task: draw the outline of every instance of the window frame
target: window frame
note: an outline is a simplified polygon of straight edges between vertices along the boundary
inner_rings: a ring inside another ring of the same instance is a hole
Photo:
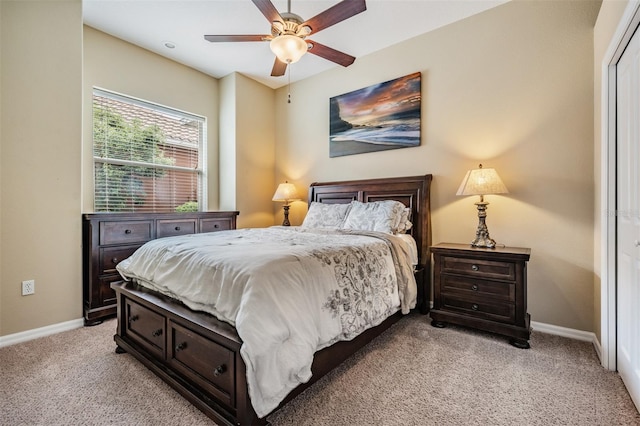
[[[92,92],[92,126],[91,130],[92,138],[91,146],[92,156],[93,202],[93,211],[107,213],[111,211],[97,208],[96,186],[96,174],[97,164],[109,164],[119,166],[135,166],[163,170],[194,173],[194,169],[189,167],[161,164],[148,163],[143,161],[136,161],[96,156],[95,151],[94,127],[95,119],[93,112],[96,96],[107,98],[135,106],[149,109],[160,114],[179,119],[198,121],[200,126],[198,146],[198,163],[195,173],[197,177],[198,193],[198,211],[206,211],[208,204],[208,188],[207,133],[207,117],[132,96],[99,87],[93,85]],[[165,145],[180,146],[180,141],[172,140]],[[145,209],[139,209],[145,212],[162,212],[154,207],[153,210]],[[139,211],[134,208],[133,210],[122,210],[128,213]]]

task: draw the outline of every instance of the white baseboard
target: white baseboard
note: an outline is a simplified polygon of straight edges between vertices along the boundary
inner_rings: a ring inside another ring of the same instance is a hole
[[[5,336],[0,336],[0,348],[46,336],[82,327],[84,324],[84,318],[69,321]],[[601,359],[602,349],[595,333],[532,321],[531,326],[533,330],[548,334],[556,335],[592,343],[599,358]],[[430,303],[432,308],[433,302]]]
[[[17,333],[4,336],[0,336],[0,348],[3,347],[39,338],[82,327],[84,324],[84,319],[83,318],[65,322]]]
[[[556,335],[582,341],[591,342],[593,345],[599,359],[601,359],[602,351],[601,346],[595,334],[595,333],[568,328],[539,322],[531,321],[531,327],[533,330],[548,334]]]

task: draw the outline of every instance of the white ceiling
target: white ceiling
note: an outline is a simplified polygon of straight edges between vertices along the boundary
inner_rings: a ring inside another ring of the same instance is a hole
[[[220,79],[233,72],[239,72],[275,89],[287,84],[290,76],[292,82],[306,78],[331,68],[341,66],[308,53],[298,62],[291,65],[286,75],[281,77],[270,77],[274,57],[267,42],[212,43],[203,39],[204,34],[270,34],[270,23],[250,0],[83,0],[83,18],[85,24]],[[358,58],[392,45],[504,3],[509,0],[367,0],[367,10],[342,22],[314,34],[310,38],[318,42]],[[291,0],[291,11],[307,20],[335,4],[339,0]],[[287,0],[271,0],[280,13],[287,11]],[[165,47],[164,42],[172,42],[176,46],[173,50]]]

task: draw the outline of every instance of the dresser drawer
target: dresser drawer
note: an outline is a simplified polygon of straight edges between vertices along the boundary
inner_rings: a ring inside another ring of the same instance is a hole
[[[201,219],[200,224],[200,231],[201,233],[221,231],[225,230],[229,230],[233,228],[232,225],[232,221],[228,219]]]
[[[117,273],[116,266],[118,263],[132,255],[140,246],[139,245],[129,246],[105,247],[99,249],[99,275],[108,274],[113,274]]]
[[[443,293],[441,296],[441,309],[463,313],[469,316],[507,323],[513,323],[515,320],[515,305],[508,303],[492,303],[480,298],[464,298],[449,294]]]
[[[486,298],[509,302],[515,302],[515,282],[493,281],[464,276],[443,274],[440,280],[440,291],[444,293],[465,295],[469,297]]]
[[[99,306],[115,305],[117,301],[116,298],[115,291],[111,287],[111,283],[121,281],[122,277],[119,275],[111,275],[99,279],[97,287],[99,293],[97,297],[93,302],[97,301]]]
[[[207,339],[199,334],[170,320],[171,337],[170,342],[171,346],[168,354],[169,362],[172,366],[195,381],[206,390],[219,397],[220,401],[233,408],[235,404],[235,394],[234,381],[235,373],[234,352],[226,347]]]
[[[166,329],[166,324],[165,317],[131,300],[126,300],[126,334],[132,339],[143,345],[146,349],[160,357],[164,357]]]
[[[115,222],[106,221],[100,222],[99,228],[100,232],[100,240],[99,244],[103,245],[129,243],[143,243],[150,240],[152,236],[153,221],[149,220],[150,221],[129,221]]]
[[[196,227],[197,223],[196,219],[187,219],[183,220],[157,220],[157,238],[190,234],[196,233]]]
[[[453,273],[488,278],[511,280],[515,280],[516,276],[515,265],[513,262],[486,260],[448,256],[442,256],[441,273]]]

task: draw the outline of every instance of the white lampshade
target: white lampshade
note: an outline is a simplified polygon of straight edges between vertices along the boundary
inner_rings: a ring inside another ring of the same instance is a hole
[[[457,195],[480,195],[493,194],[508,193],[508,190],[494,169],[483,169],[481,163],[478,169],[469,170],[466,174],[456,194]]]
[[[300,198],[294,185],[290,183],[287,182],[279,184],[279,185],[271,201],[283,201],[287,204],[292,201],[301,199]]]
[[[276,37],[270,41],[270,46],[271,50],[278,58],[282,62],[290,64],[296,62],[307,52],[308,48],[307,44],[301,37],[289,34],[285,34]]]

